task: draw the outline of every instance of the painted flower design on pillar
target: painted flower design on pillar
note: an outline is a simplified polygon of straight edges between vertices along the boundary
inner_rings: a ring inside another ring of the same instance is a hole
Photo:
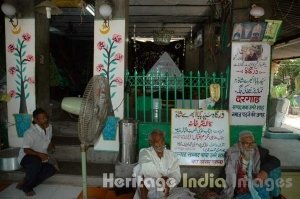
[[[123,84],[123,77],[120,77],[116,76],[116,70],[118,66],[118,63],[122,62],[124,57],[124,55],[116,51],[117,46],[122,42],[122,38],[121,35],[117,34],[113,34],[112,38],[108,38],[107,40],[108,44],[104,41],[99,41],[97,44],[97,49],[104,53],[102,53],[103,59],[103,64],[101,63],[96,66],[97,73],[98,72],[100,72],[100,75],[106,77],[109,82],[110,89],[109,90],[110,101],[109,106],[109,110],[111,110],[108,114],[114,116],[114,113],[111,99],[115,97],[116,93],[117,92],[112,89]]]
[[[29,77],[26,75],[27,69],[27,63],[30,62],[34,62],[35,60],[34,56],[26,52],[27,43],[29,43],[31,39],[31,35],[28,33],[24,33],[21,38],[22,39],[18,38],[16,44],[9,44],[7,48],[7,51],[15,56],[15,64],[17,65],[10,66],[8,69],[8,73],[14,78],[16,85],[16,89],[13,89],[9,91],[9,93],[10,97],[15,98],[19,98],[20,100],[19,113],[28,113],[26,100],[30,95],[30,93],[26,91],[28,87],[28,86],[32,86],[36,83],[33,77]]]

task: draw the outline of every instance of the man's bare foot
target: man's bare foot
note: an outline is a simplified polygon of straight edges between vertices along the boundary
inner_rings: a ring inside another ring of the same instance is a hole
[[[17,183],[16,188],[20,190],[22,190],[22,188],[25,182],[25,178],[22,179]]]
[[[33,191],[30,191],[24,194],[27,196],[33,196],[37,194]]]

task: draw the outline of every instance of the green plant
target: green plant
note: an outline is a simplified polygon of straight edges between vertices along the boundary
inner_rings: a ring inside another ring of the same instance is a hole
[[[291,98],[290,101],[291,108],[292,107],[298,107],[298,104],[295,98]]]
[[[272,98],[282,98],[287,97],[287,90],[288,92],[287,84],[282,84],[284,83],[277,85],[272,87],[271,94]]]
[[[280,79],[283,81],[285,81],[289,78],[291,90],[295,90],[295,80],[296,76],[300,73],[300,66],[299,68],[300,63],[300,59],[291,59],[289,60],[284,60],[280,62],[280,66],[279,67],[278,72],[275,76],[275,78]]]
[[[290,102],[290,106],[293,107],[298,107],[298,104],[296,98],[294,97],[295,93],[296,92],[292,92],[288,97],[288,98]]]

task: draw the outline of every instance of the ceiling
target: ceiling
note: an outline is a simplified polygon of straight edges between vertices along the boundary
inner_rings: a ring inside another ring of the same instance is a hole
[[[136,36],[145,37],[151,37],[154,30],[160,30],[163,28],[175,32],[171,35],[174,37],[189,37],[192,28],[194,33],[200,29],[202,24],[209,18],[211,10],[207,0],[150,0],[129,0],[129,35],[133,37],[134,25],[136,26],[135,31]],[[80,2],[79,0],[74,0],[72,5],[68,2],[60,0],[55,0],[56,4],[61,8],[63,12],[61,15],[53,16],[51,20],[51,31],[60,34],[65,34],[74,38],[93,37],[93,32],[94,18],[86,9],[82,9],[78,6]],[[94,4],[91,0],[90,4]]]
[[[272,6],[273,14],[272,19],[278,19],[283,21],[280,35],[277,42],[275,44],[273,49],[272,58],[274,60],[278,60],[294,58],[299,58],[300,56],[300,4],[300,0],[273,0]]]
[[[207,0],[197,0],[199,1],[191,0],[173,0],[175,1],[167,0],[154,0],[150,1],[142,0],[129,0],[129,33],[133,33],[133,26],[136,25],[136,35],[144,37],[151,37],[153,30],[159,30],[164,27],[165,29],[173,31],[173,37],[190,37],[191,27],[193,28],[193,31],[197,31],[203,23],[209,19],[211,11],[210,6]]]
[[[212,5],[225,0],[148,0],[129,0],[128,20],[129,22],[129,36],[133,36],[133,27],[136,26],[135,31],[135,36],[147,37],[151,37],[154,30],[159,30],[164,27],[165,29],[174,31],[173,37],[182,37],[189,38],[192,26],[194,37],[198,30],[202,29],[204,24],[208,22],[211,18],[211,14],[213,9]],[[271,19],[278,19],[283,20],[283,24],[281,32],[273,51],[273,59],[282,59],[300,57],[300,36],[300,0],[270,0],[272,15]],[[51,32],[64,35],[74,39],[93,39],[94,21],[94,17],[85,9],[80,7],[82,0],[65,1],[67,0],[53,0],[63,11],[62,15],[52,16],[50,24],[51,28]],[[249,12],[248,6],[237,9],[244,9],[244,12]],[[85,0],[86,3],[94,4],[94,0]],[[250,5],[255,1],[249,0]]]

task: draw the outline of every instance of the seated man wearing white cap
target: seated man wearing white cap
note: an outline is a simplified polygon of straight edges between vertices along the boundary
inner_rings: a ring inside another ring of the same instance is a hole
[[[174,187],[181,181],[181,176],[179,164],[179,160],[173,152],[165,148],[164,133],[157,129],[152,131],[150,135],[149,140],[151,147],[140,150],[139,155],[139,161],[137,167],[136,165],[133,172],[133,176],[137,178],[137,190],[135,194],[134,199],[158,199],[162,198],[177,199],[181,198],[188,199],[192,199],[194,194],[190,192],[187,188],[180,187]]]
[[[228,149],[225,155],[225,164],[226,186],[219,197],[219,198],[228,199],[234,198],[235,199],[278,199],[285,198],[280,193],[280,189],[278,179],[281,177],[280,162],[276,157],[270,155],[268,150],[256,145],[252,132],[248,131],[242,131],[240,134],[238,143]]]

